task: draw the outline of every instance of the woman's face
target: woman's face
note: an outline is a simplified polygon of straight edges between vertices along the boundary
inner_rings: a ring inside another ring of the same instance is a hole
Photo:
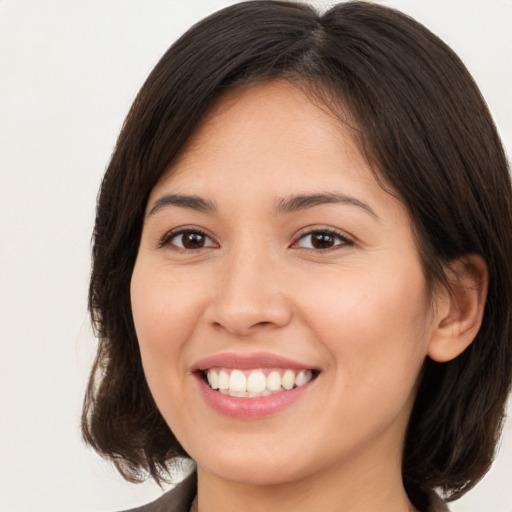
[[[216,103],[179,158],[153,190],[149,199],[141,242],[131,284],[133,314],[146,377],[159,410],[186,451],[197,461],[200,470],[231,481],[260,484],[284,483],[325,473],[376,476],[399,470],[403,440],[420,372],[435,323],[407,209],[379,186],[352,140],[352,131],[324,109],[314,105],[298,88],[280,81],[232,90]],[[206,382],[208,378],[223,391],[212,389]]]

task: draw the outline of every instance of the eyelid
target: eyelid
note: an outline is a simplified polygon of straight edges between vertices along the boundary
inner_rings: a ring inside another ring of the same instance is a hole
[[[304,229],[296,236],[294,241],[291,246],[293,248],[303,249],[307,250],[311,250],[316,252],[329,251],[335,250],[345,246],[353,246],[355,241],[344,232],[332,227],[316,226],[318,227],[309,227]],[[340,239],[342,242],[341,244],[337,244],[332,247],[321,249],[311,248],[307,248],[299,247],[298,244],[299,242],[308,236],[315,234],[316,233],[328,234]]]
[[[214,239],[213,237],[206,232],[206,230],[199,228],[195,226],[180,226],[182,227],[173,228],[165,233],[158,243],[158,248],[162,248],[166,246],[171,246],[175,250],[188,252],[192,252],[203,249],[208,249],[212,247],[218,247],[218,243]],[[196,249],[188,249],[177,246],[170,243],[173,238],[186,233],[195,233],[200,234],[207,238],[212,244]]]
[[[346,246],[354,246],[354,240],[342,231],[332,227],[316,226],[302,229],[295,237],[290,247],[294,248],[310,250],[317,252],[330,251]],[[211,235],[205,230],[196,226],[180,226],[167,231],[158,242],[158,248],[162,248],[166,246],[172,246],[172,248],[179,251],[192,252],[213,247],[219,247],[219,245]],[[338,243],[332,247],[321,249],[299,247],[299,242],[305,238],[316,233],[328,234],[340,239],[342,243]],[[206,246],[195,249],[186,249],[170,243],[172,239],[186,233],[197,233],[208,239],[210,243]]]

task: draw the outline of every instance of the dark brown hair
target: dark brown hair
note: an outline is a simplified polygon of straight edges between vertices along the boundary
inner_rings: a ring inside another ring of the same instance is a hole
[[[425,274],[429,284],[447,283],[445,272],[451,261],[468,254],[482,255],[489,269],[489,290],[482,327],[472,345],[453,361],[442,364],[427,359],[408,430],[403,463],[403,479],[410,495],[420,508],[414,491],[441,486],[448,498],[457,498],[474,485],[489,468],[500,432],[512,371],[511,315],[512,293],[512,196],[507,161],[490,114],[473,79],[453,51],[419,23],[392,9],[362,2],[341,3],[321,15],[307,5],[268,1],[249,1],[219,11],[193,27],[171,47],[152,71],[130,110],[102,184],[98,200],[89,301],[90,313],[100,342],[86,397],[82,419],[84,439],[113,462],[126,478],[135,482],[148,473],[159,482],[172,462],[186,455],[155,406],[144,376],[130,306],[130,281],[138,249],[146,204],[151,191],[200,122],[209,106],[225,91],[237,85],[281,78],[300,85],[344,121],[353,119],[355,139],[381,181],[392,189],[410,210]]]

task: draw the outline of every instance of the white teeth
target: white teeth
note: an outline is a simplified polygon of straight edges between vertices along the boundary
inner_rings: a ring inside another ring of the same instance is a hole
[[[267,389],[267,380],[262,371],[251,372],[247,380],[247,391],[251,393],[260,393]]]
[[[218,372],[210,371],[212,372],[208,372],[207,376],[208,382],[209,384],[212,389],[218,389],[219,387],[219,377],[217,373]]]
[[[244,371],[237,369],[231,370],[227,369],[215,370],[211,369],[206,372],[208,382],[211,388],[217,390],[223,394],[238,397],[252,397],[267,396],[274,393],[292,389],[303,385],[310,381],[313,377],[312,371],[303,369],[297,372],[291,369],[285,370],[283,374],[277,370],[271,370],[266,377],[263,370],[259,369]]]
[[[218,381],[218,385],[219,389],[229,389],[229,375],[224,371],[220,371]]]
[[[230,391],[239,392],[247,392],[247,380],[243,372],[239,370],[233,370],[229,378],[229,387]]]
[[[279,372],[274,370],[269,373],[267,377],[267,383],[266,388],[270,391],[276,391],[280,389],[281,387],[281,377],[279,373]]]
[[[298,387],[303,385],[309,381],[312,377],[312,372],[310,371],[303,370],[299,371],[295,379],[295,385]]]
[[[283,388],[287,390],[291,390],[293,387],[295,383],[295,373],[291,370],[286,370],[284,374],[281,379],[281,383]]]

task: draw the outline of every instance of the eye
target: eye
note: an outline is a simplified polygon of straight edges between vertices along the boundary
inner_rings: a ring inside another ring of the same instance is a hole
[[[161,246],[170,245],[182,250],[196,250],[209,247],[214,247],[215,245],[211,238],[201,231],[190,229],[186,229],[175,232],[171,232],[167,234],[161,242]]]
[[[322,250],[335,249],[335,248],[347,245],[353,245],[353,242],[341,234],[335,231],[323,229],[319,229],[303,234],[294,245],[301,248],[317,250]]]

